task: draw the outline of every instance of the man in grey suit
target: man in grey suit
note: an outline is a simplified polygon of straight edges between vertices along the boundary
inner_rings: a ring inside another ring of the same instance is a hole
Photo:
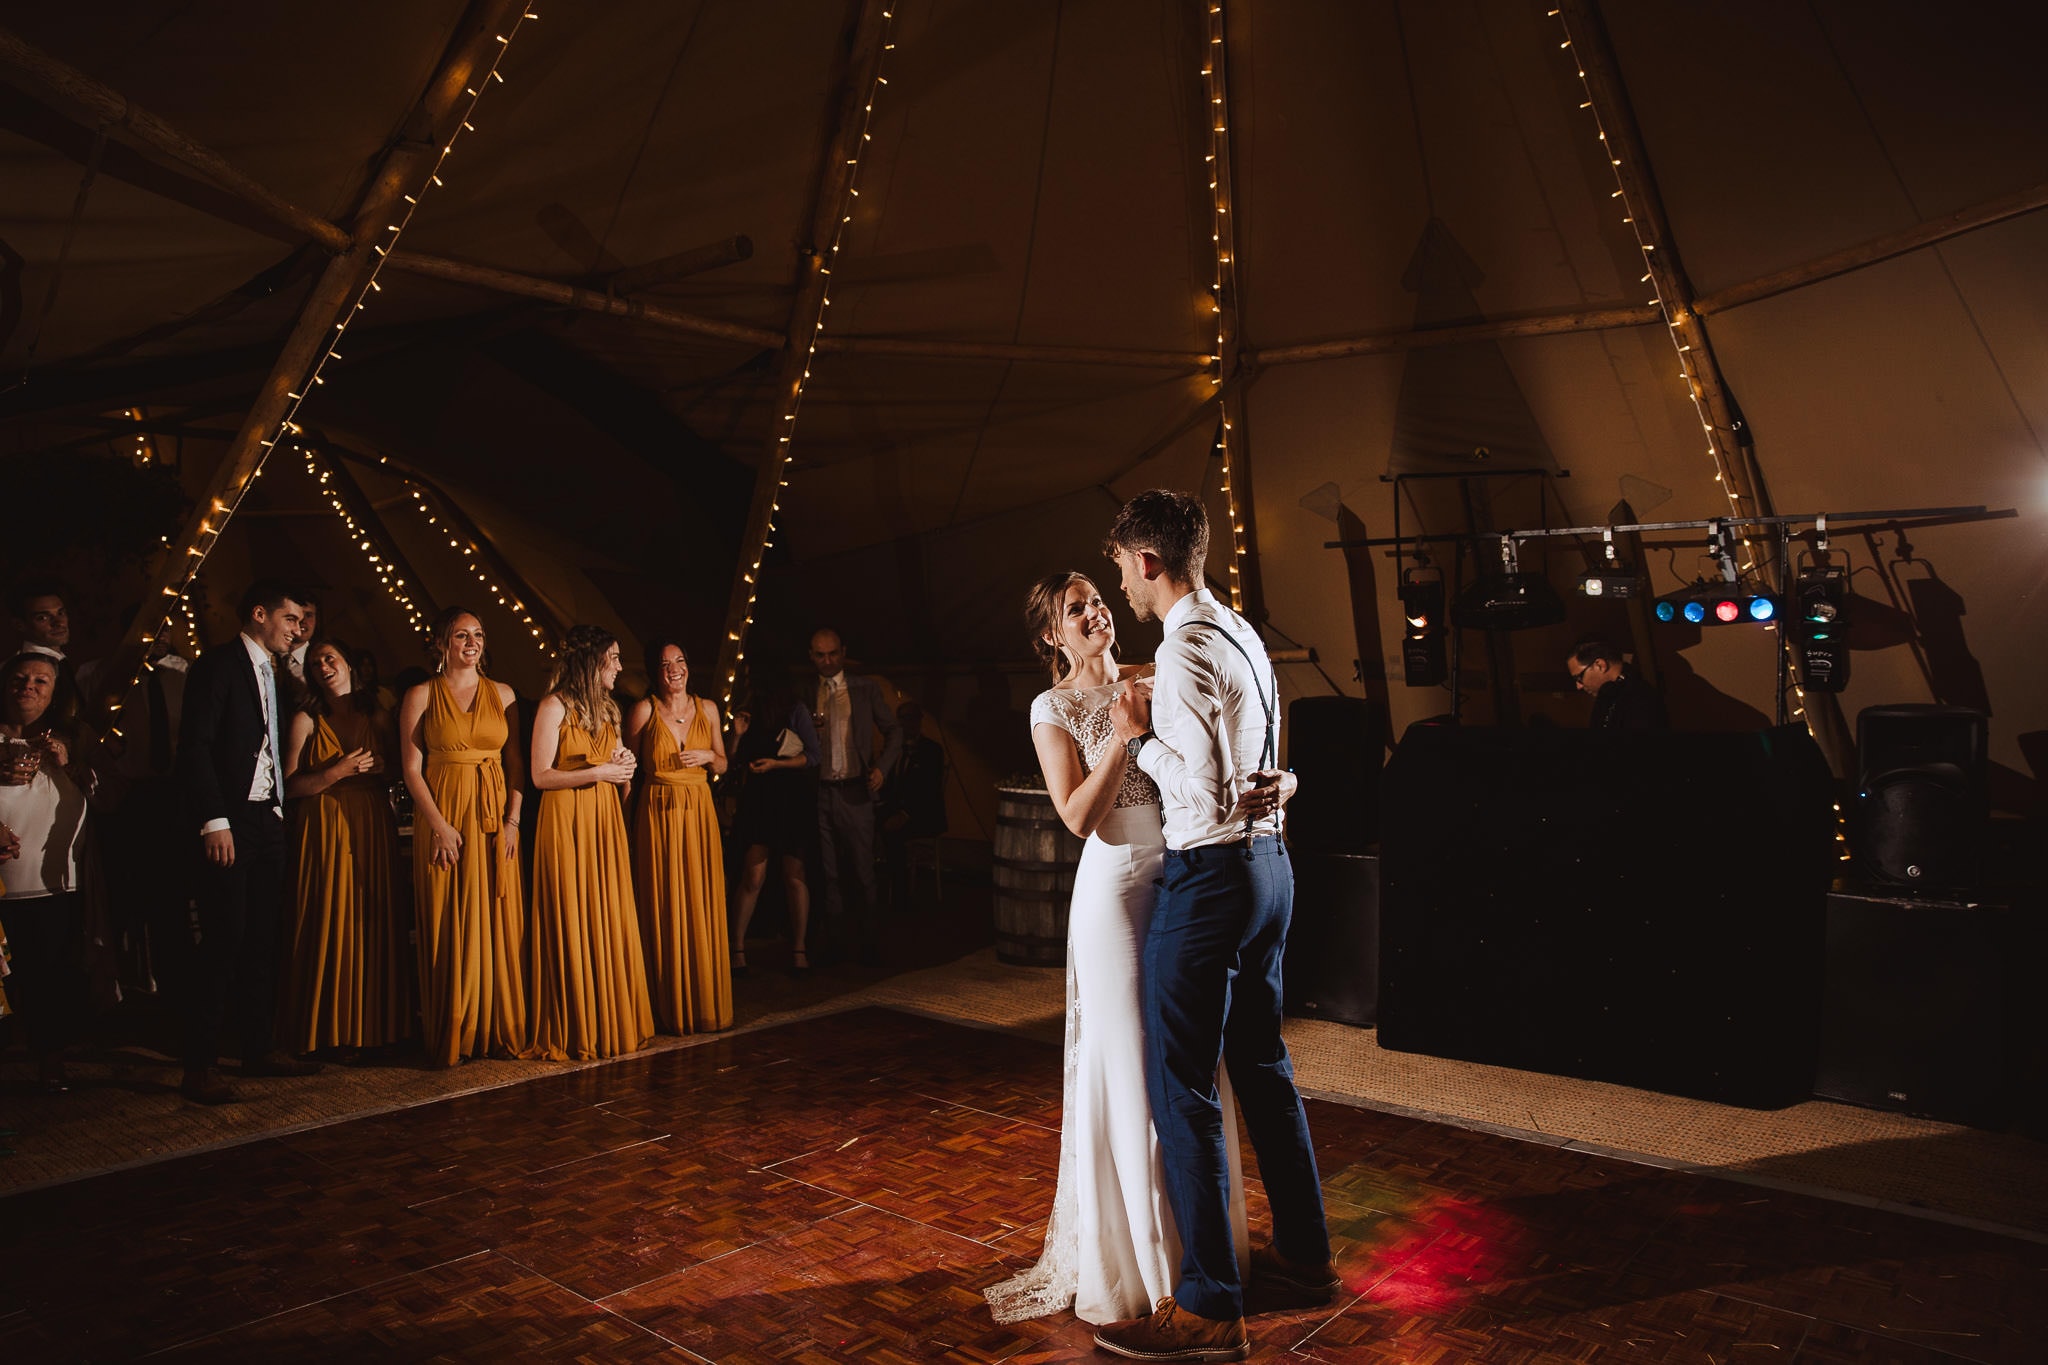
[[[836,631],[821,627],[811,638],[809,655],[819,676],[812,709],[821,745],[818,826],[826,921],[840,953],[858,952],[861,962],[872,965],[879,961],[874,870],[875,799],[899,755],[901,738],[897,720],[873,678],[846,674],[844,644]],[[843,865],[849,864],[857,886],[860,905],[849,923],[841,881]]]

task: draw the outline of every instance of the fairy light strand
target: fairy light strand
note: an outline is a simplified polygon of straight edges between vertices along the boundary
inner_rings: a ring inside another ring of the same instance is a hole
[[[531,608],[517,592],[498,583],[485,569],[483,548],[476,540],[445,519],[436,515],[425,493],[416,486],[408,486],[411,503],[437,537],[446,539],[448,548],[457,552],[457,559],[469,576],[479,584],[491,600],[518,620],[541,653],[550,661],[556,659],[557,651],[544,628],[540,625]]]
[[[383,536],[381,528],[375,530],[360,523],[349,507],[331,473],[312,449],[295,447],[304,456],[306,471],[342,523],[351,546],[361,554],[367,567],[404,614],[411,629],[424,639],[432,627],[424,611],[412,595],[412,587],[388,554],[382,552],[378,543]]]
[[[1240,510],[1233,471],[1232,427],[1227,396],[1222,391],[1226,353],[1226,306],[1234,308],[1236,300],[1234,234],[1229,217],[1230,167],[1228,152],[1228,104],[1225,81],[1225,18],[1221,0],[1214,0],[1208,7],[1208,45],[1202,68],[1209,150],[1205,159],[1212,202],[1212,241],[1215,246],[1215,273],[1209,301],[1216,326],[1209,381],[1217,387],[1220,426],[1217,445],[1222,464],[1221,488],[1225,495],[1231,535],[1228,585],[1233,609],[1243,610],[1244,518]]]
[[[829,246],[820,257],[819,267],[823,280],[817,314],[810,319],[806,358],[797,379],[776,414],[777,439],[772,459],[777,492],[773,495],[765,532],[742,578],[747,592],[741,622],[728,632],[727,643],[734,645],[733,663],[724,680],[724,709],[730,715],[740,667],[744,663],[747,629],[752,625],[765,553],[773,544],[782,491],[788,489],[792,446],[802,402],[830,305],[832,269],[853,218],[853,200],[859,197],[859,175],[871,147],[874,110],[881,88],[889,83],[883,69],[896,44],[889,41],[894,8],[882,10],[881,49],[872,79],[861,105],[858,137],[851,141],[846,185],[848,200],[832,230]]]
[[[387,225],[376,241],[368,244],[373,255],[367,275],[297,389],[287,391],[288,405],[273,434],[261,442],[252,471],[223,497],[212,498],[192,545],[186,549],[187,562],[174,585],[165,587],[154,624],[142,635],[143,658],[166,629],[224,528],[261,477],[269,454],[280,444],[303,430],[294,419],[308,396],[326,382],[323,372],[330,360],[341,360],[340,343],[372,294],[383,291],[377,278],[430,189],[444,186],[441,171],[464,133],[475,131],[474,116],[484,91],[506,81],[499,68],[521,24],[539,19],[538,13],[526,9],[496,38],[496,48],[487,67],[464,92],[468,99],[445,143],[439,147],[430,170],[417,194],[405,194],[396,222]],[[142,681],[142,665],[138,667],[127,688],[108,705],[109,732],[117,737],[122,733],[116,720],[128,697]]]
[[[1681,331],[1681,315],[1659,288],[1647,304],[1658,309],[1674,347],[1680,376],[1706,439],[1706,452],[1711,465],[1713,482],[1721,488],[1733,518],[1744,517],[1743,496],[1738,490],[1733,461],[1741,458],[1738,452],[1727,449],[1709,408],[1704,386],[1692,360],[1693,347]],[[1582,61],[1573,55],[1573,66],[1585,96],[1579,107],[1592,115],[1598,142],[1616,183],[1610,198],[1619,199],[1624,210],[1623,224],[1630,228],[1638,246],[1644,270],[1639,282],[1653,282],[1656,271],[1656,244],[1629,196],[1621,159],[1616,155]],[[1791,713],[1818,737],[1812,718],[1807,713],[1805,693],[1793,670],[1793,689],[1799,704]],[[1753,540],[1743,535],[1741,544],[1746,556],[1739,565],[1740,573],[1754,573],[1758,565]],[[1564,36],[1559,49],[1570,53],[1574,40],[1561,9],[1551,8],[1547,16],[1556,19]],[[1790,667],[1781,650],[1780,668]]]

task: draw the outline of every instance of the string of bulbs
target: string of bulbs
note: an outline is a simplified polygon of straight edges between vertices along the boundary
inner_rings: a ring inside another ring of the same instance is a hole
[[[362,554],[368,567],[406,617],[408,624],[415,633],[424,636],[431,628],[426,616],[412,596],[407,582],[390,560],[378,552],[373,530],[360,524],[333,483],[330,471],[322,465],[312,450],[301,446],[294,446],[304,458],[306,470],[343,524],[350,544]]]
[[[485,89],[505,81],[498,67],[521,25],[540,16],[527,9],[508,26],[508,32],[495,35],[497,50],[484,74],[464,90],[470,100],[448,140],[438,150],[426,183],[418,195],[404,194],[405,205],[396,222],[387,225],[379,242],[371,244],[374,257],[364,282],[299,388],[288,392],[288,405],[275,433],[261,442],[253,470],[225,496],[213,498],[176,583],[164,588],[156,619],[142,638],[144,660],[156,639],[162,635],[225,527],[263,473],[269,453],[289,437],[303,433],[295,417],[308,396],[327,381],[322,373],[329,361],[342,359],[338,346],[356,315],[364,310],[369,295],[383,290],[377,278],[429,189],[444,185],[440,172],[463,133],[476,131],[472,119]],[[128,696],[142,681],[141,665],[122,694],[108,704],[110,734],[121,736],[118,718]]]
[[[777,414],[778,439],[772,459],[777,487],[764,534],[743,577],[747,595],[741,622],[727,634],[734,647],[733,665],[724,679],[723,704],[730,715],[740,666],[745,660],[745,638],[757,599],[762,562],[773,540],[782,489],[788,488],[792,440],[826,312],[831,304],[831,267],[841,249],[845,233],[854,218],[850,201],[833,229],[831,241],[818,266],[824,279],[817,314],[808,320],[810,334],[805,362],[797,379]],[[894,9],[882,10],[881,57],[876,63],[875,74],[863,100],[858,139],[852,141],[846,190],[852,199],[861,195],[857,178],[872,139],[873,110],[881,87],[889,83],[884,71],[888,54],[896,45],[887,40]]]
[[[1236,306],[1234,235],[1227,201],[1231,191],[1227,133],[1228,109],[1225,82],[1226,48],[1222,0],[1212,0],[1208,13],[1208,49],[1201,72],[1205,82],[1209,150],[1206,156],[1212,200],[1212,240],[1215,245],[1215,275],[1210,299],[1216,326],[1211,375],[1211,385],[1223,385],[1226,343],[1226,303]],[[1244,609],[1241,566],[1246,549],[1232,466],[1231,426],[1227,404],[1219,394],[1219,429],[1217,447],[1222,463],[1221,486],[1226,498],[1231,530],[1231,555],[1227,571],[1232,609]]]
[[[435,515],[425,493],[417,487],[409,487],[410,500],[416,511],[437,534],[446,537],[449,548],[459,551],[463,565],[490,598],[517,618],[544,656],[552,662],[557,656],[557,651],[549,636],[517,593],[496,582],[485,570],[483,548],[464,532]]]
[[[1689,359],[1693,348],[1680,331],[1680,321],[1672,304],[1664,300],[1660,295],[1647,300],[1648,305],[1659,309],[1678,358],[1680,375],[1706,438],[1713,480],[1724,492],[1732,517],[1743,517],[1743,495],[1738,491],[1720,433],[1708,408],[1703,387]],[[1610,197],[1621,200],[1625,215],[1623,220],[1636,239],[1645,269],[1639,282],[1651,282],[1655,274],[1654,257],[1658,244],[1650,239],[1640,214],[1629,199],[1621,161],[1612,146],[1583,63],[1574,58],[1574,69],[1586,97],[1579,108],[1591,112],[1602,151],[1608,162],[1617,186]],[[1790,683],[1798,704],[1790,712],[1818,737],[1806,708],[1806,693],[1786,651],[1780,650],[1779,668],[1791,670]],[[1559,8],[1551,8],[1547,16],[1556,19],[1564,36],[1559,49],[1569,51],[1573,44],[1570,26]],[[1744,574],[1756,570],[1755,547],[1746,535],[1740,541],[1749,556],[1739,566]]]

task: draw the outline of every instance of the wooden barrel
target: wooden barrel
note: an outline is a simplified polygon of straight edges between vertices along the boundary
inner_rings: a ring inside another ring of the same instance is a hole
[[[994,832],[994,885],[993,908],[996,949],[999,960],[1016,965],[1064,966],[1070,900],[1083,841],[1064,826],[1045,790],[999,786],[998,812]]]

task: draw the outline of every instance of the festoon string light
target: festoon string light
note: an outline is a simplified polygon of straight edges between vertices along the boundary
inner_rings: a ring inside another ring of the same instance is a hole
[[[497,48],[485,73],[464,90],[469,99],[458,124],[438,150],[428,179],[417,195],[405,194],[403,211],[370,246],[374,256],[365,280],[297,389],[288,392],[288,404],[275,432],[262,441],[252,472],[224,496],[212,499],[177,581],[165,589],[155,622],[143,637],[143,657],[166,628],[225,527],[263,474],[268,455],[280,444],[303,430],[294,419],[307,398],[327,381],[323,373],[329,362],[343,359],[339,347],[355,317],[365,309],[369,295],[383,290],[377,278],[429,189],[443,186],[441,171],[463,133],[476,131],[472,120],[485,89],[505,81],[499,67],[514,35],[525,22],[537,20],[539,14],[527,9],[508,26],[508,32],[494,35]],[[117,718],[132,690],[141,684],[142,672],[140,666],[122,695],[109,702],[109,732],[117,738],[122,734]]]
[[[350,544],[361,553],[368,567],[404,615],[410,628],[424,639],[432,625],[411,594],[411,586],[390,559],[378,551],[374,530],[359,523],[334,483],[331,474],[310,448],[294,446],[304,458],[306,471],[342,523]]]
[[[543,655],[551,661],[557,657],[557,650],[527,604],[516,591],[499,584],[486,570],[481,546],[465,532],[436,515],[424,491],[415,486],[409,486],[410,503],[437,536],[446,538],[448,547],[459,552],[464,567],[495,603],[509,612],[520,622]]]
[[[1222,0],[1207,0],[1208,46],[1201,72],[1205,85],[1209,150],[1205,158],[1212,199],[1212,240],[1215,245],[1215,275],[1209,300],[1217,331],[1211,361],[1211,383],[1221,389],[1226,355],[1226,306],[1236,306],[1234,230],[1228,209],[1233,186],[1229,153],[1225,23]],[[1219,391],[1219,452],[1222,464],[1221,486],[1227,501],[1232,549],[1227,572],[1232,609],[1243,610],[1242,561],[1246,552],[1243,517],[1240,510],[1233,471],[1232,425],[1227,402]]]
[[[823,254],[819,268],[824,279],[817,314],[808,321],[809,341],[805,362],[798,377],[776,413],[778,435],[773,456],[777,492],[772,502],[766,531],[742,578],[746,589],[743,620],[728,632],[728,641],[735,645],[734,662],[724,678],[723,704],[726,714],[731,714],[740,665],[745,661],[745,637],[758,595],[761,564],[773,540],[781,493],[789,484],[792,442],[801,405],[831,301],[831,274],[854,215],[851,201],[834,226],[828,249]],[[886,74],[887,56],[897,45],[888,39],[893,19],[893,8],[882,10],[881,56],[876,65],[874,78],[862,99],[858,137],[850,143],[847,184],[850,200],[860,197],[859,174],[872,142],[873,112],[881,88],[889,83]]]

